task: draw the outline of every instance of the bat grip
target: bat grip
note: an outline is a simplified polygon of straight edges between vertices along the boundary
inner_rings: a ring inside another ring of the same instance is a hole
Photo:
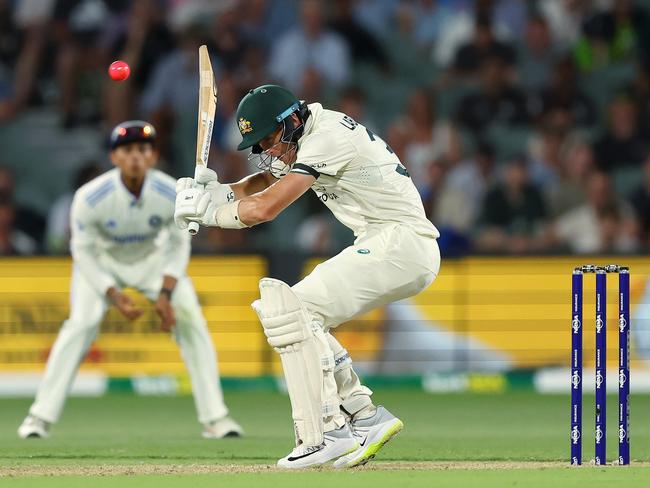
[[[198,233],[200,226],[197,222],[189,222],[188,227],[188,231],[191,236],[195,236]],[[205,188],[205,185],[201,185],[197,183],[195,183],[196,187]],[[196,170],[195,172],[195,178],[197,177]]]

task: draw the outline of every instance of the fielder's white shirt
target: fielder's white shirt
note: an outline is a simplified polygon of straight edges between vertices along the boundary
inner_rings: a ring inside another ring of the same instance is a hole
[[[116,286],[116,278],[102,263],[107,262],[122,266],[126,265],[136,275],[148,271],[141,268],[151,265],[150,256],[160,254],[162,265],[161,274],[181,278],[185,273],[190,253],[190,235],[178,229],[173,219],[175,199],[175,179],[155,169],[148,170],[139,199],[130,193],[122,182],[119,169],[113,169],[85,184],[75,193],[71,213],[71,250],[74,264],[102,295],[110,286]]]
[[[311,115],[306,121],[304,133],[298,142],[297,158],[289,172],[303,174],[310,174],[317,178],[311,188],[340,222],[354,231],[355,237],[364,234],[370,226],[397,223],[408,225],[421,235],[439,238],[439,232],[426,216],[420,196],[407,171],[390,147],[378,136],[343,113],[324,109],[320,103],[309,104]]]

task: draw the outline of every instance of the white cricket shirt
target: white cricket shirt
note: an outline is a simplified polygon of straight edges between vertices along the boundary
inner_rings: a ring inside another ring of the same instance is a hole
[[[175,199],[175,179],[155,169],[148,170],[139,199],[130,193],[121,180],[120,172],[117,168],[107,172],[84,185],[75,193],[71,213],[71,229],[72,233],[71,248],[74,263],[102,295],[110,287],[116,285],[116,280],[100,263],[105,258],[122,265],[128,265],[136,275],[143,263],[154,253],[162,253],[162,274],[178,278],[184,275],[190,256],[190,235],[178,229],[173,219]]]
[[[355,237],[364,234],[370,226],[397,223],[408,225],[418,234],[438,238],[440,233],[426,217],[420,196],[407,171],[390,147],[378,136],[362,125],[342,113],[325,109],[318,103],[308,104],[311,114],[306,123],[303,135],[298,142],[297,158],[289,172],[303,174],[310,174],[317,178],[312,186],[313,190],[339,221],[354,231]]]

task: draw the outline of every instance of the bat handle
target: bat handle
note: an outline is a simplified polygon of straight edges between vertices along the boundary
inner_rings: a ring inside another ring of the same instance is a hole
[[[194,236],[198,233],[200,226],[197,222],[189,222],[188,227],[188,231],[190,235]],[[206,186],[195,183],[196,187],[203,188]],[[197,176],[195,169],[195,180]]]

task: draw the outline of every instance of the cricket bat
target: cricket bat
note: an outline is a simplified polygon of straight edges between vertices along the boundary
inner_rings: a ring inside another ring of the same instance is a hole
[[[217,88],[207,46],[202,44],[199,48],[199,95],[196,152],[196,167],[203,166],[207,166],[216,109],[217,99]],[[188,228],[189,233],[192,235],[198,234],[199,226],[198,222],[190,222]]]

